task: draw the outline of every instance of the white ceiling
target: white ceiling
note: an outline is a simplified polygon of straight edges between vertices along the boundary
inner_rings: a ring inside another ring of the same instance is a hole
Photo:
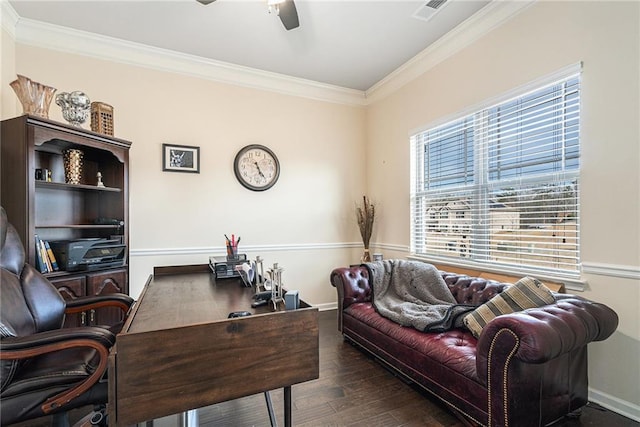
[[[415,18],[416,12],[423,12],[427,0],[295,0],[300,22],[300,28],[286,31],[275,14],[269,14],[265,0],[219,0],[206,6],[194,0],[117,1],[91,0],[9,0],[21,19],[38,21],[201,57],[351,89],[365,91],[489,3],[491,0],[449,0],[428,20]]]

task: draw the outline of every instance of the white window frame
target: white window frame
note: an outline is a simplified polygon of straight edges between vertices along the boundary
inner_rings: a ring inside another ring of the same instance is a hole
[[[476,210],[465,215],[474,219],[471,225],[471,239],[466,235],[459,245],[466,247],[457,257],[441,253],[428,252],[422,242],[428,230],[433,230],[434,225],[430,223],[426,210],[427,206],[424,189],[425,179],[423,154],[425,143],[422,139],[427,132],[455,121],[461,121],[473,115],[475,123],[481,123],[483,119],[482,114],[495,106],[536,91],[552,84],[581,75],[582,64],[575,64],[557,72],[469,109],[453,117],[446,118],[414,131],[410,134],[411,154],[411,183],[410,187],[411,201],[411,225],[410,258],[420,259],[432,262],[462,266],[489,271],[494,271],[509,274],[531,274],[537,277],[564,281],[571,289],[581,289],[583,284],[580,279],[579,209],[576,205],[576,247],[575,254],[577,258],[575,270],[548,268],[538,266],[496,262],[485,258],[481,254],[489,253],[488,249],[483,251],[478,242],[485,241],[487,246],[493,243],[488,236],[490,225],[478,226],[478,218],[483,217],[488,220],[488,200],[481,204],[486,210],[483,215]],[[462,184],[459,189],[470,192],[476,192],[472,199],[473,201],[485,199],[490,188],[488,164],[482,156],[487,156],[487,151],[478,149],[477,145],[481,139],[474,134],[474,167],[473,174],[479,174],[472,185]],[[538,176],[526,176],[522,178],[514,178],[514,185],[535,184],[542,182],[549,182],[549,173]],[[570,180],[579,184],[579,167],[568,171],[564,170],[557,174],[558,183]],[[512,250],[508,243],[498,242]],[[437,189],[428,193],[432,195],[438,193]],[[498,228],[505,228],[504,222]],[[445,247],[449,248],[450,244],[445,242]],[[482,233],[486,234],[485,238],[481,238]],[[471,242],[472,249],[466,242]],[[503,187],[505,181],[500,181]],[[446,237],[447,242],[452,238]],[[434,227],[439,230],[439,225]]]

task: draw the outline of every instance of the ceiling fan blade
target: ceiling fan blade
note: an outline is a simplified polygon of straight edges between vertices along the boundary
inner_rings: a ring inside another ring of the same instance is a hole
[[[297,11],[295,4],[293,0],[286,0],[285,2],[279,5],[279,16],[286,30],[290,30],[299,27],[299,21]]]
[[[207,5],[211,3],[217,1],[215,0],[196,0],[199,2],[204,5]]]

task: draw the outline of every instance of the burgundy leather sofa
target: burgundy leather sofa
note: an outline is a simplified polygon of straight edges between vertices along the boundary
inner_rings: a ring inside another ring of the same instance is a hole
[[[338,292],[338,327],[345,339],[372,354],[402,376],[441,399],[462,419],[470,425],[523,427],[548,425],[571,413],[575,413],[587,403],[588,384],[587,367],[587,346],[588,342],[604,340],[614,332],[619,318],[609,307],[573,295],[557,294],[555,304],[497,317],[487,324],[477,340],[468,330],[454,329],[440,333],[424,333],[412,328],[403,327],[379,315],[373,307],[367,268],[360,266],[333,270],[329,279]],[[480,305],[510,285],[440,271],[458,303]]]

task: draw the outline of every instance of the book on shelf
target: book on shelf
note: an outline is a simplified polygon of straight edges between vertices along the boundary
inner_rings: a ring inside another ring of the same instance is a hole
[[[46,240],[42,242],[44,243],[49,260],[53,269],[53,271],[58,271],[59,269],[59,265],[58,267],[57,261],[48,241],[47,242]]]
[[[36,252],[38,264],[41,273],[47,273],[59,270],[59,266],[51,248],[48,241],[40,239],[38,235],[35,235],[36,245]]]
[[[40,247],[42,255],[44,262],[46,265],[47,272],[52,272],[53,270],[52,266],[47,254],[45,245],[44,244],[41,238],[40,240]]]
[[[43,241],[43,242],[45,246],[47,255],[51,265],[53,269],[53,271],[58,271],[59,269],[59,265],[58,267],[57,261],[48,241]]]
[[[41,273],[47,273],[48,271],[48,267],[43,256],[41,241],[37,234],[35,236],[35,250],[37,267]]]

